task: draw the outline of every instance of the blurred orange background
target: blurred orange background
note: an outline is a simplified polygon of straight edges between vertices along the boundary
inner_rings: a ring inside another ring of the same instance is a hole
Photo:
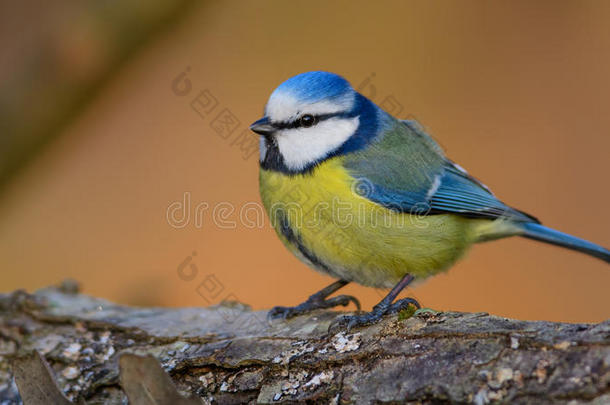
[[[246,128],[260,116],[269,93],[289,76],[309,70],[329,70],[340,74],[378,103],[386,102],[400,118],[415,118],[443,145],[449,156],[487,184],[503,201],[534,215],[550,226],[610,247],[610,188],[608,184],[610,149],[610,2],[386,2],[258,1],[208,2],[189,9],[176,24],[145,44],[114,73],[60,134],[9,181],[0,198],[0,287],[4,291],[41,288],[71,277],[81,282],[84,292],[129,305],[206,306],[227,298],[239,300],[259,309],[298,303],[333,280],[310,270],[283,248],[265,217],[263,227],[243,220],[239,211],[252,202],[258,203],[258,152],[250,147],[258,141]],[[581,322],[602,321],[610,316],[610,270],[607,264],[584,255],[522,239],[514,238],[477,246],[451,270],[407,291],[426,306],[439,310],[482,311],[514,318]],[[349,284],[344,292],[358,296],[366,309],[375,304],[385,292]],[[233,118],[233,132],[219,128],[218,116]],[[191,104],[195,98],[213,100],[206,111]],[[185,212],[172,211],[187,195],[191,204]]]

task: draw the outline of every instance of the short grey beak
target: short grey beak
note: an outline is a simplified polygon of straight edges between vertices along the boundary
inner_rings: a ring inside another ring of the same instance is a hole
[[[260,119],[251,124],[250,129],[254,132],[261,135],[270,135],[276,131],[276,129],[271,125],[270,120],[266,117],[264,117]]]

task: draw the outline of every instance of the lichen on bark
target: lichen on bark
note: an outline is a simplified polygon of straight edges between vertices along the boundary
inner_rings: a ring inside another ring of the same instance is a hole
[[[282,403],[427,403],[610,404],[610,321],[594,324],[578,324],[518,321],[479,313],[431,312],[421,311],[402,321],[398,315],[386,316],[379,324],[333,334],[327,333],[328,325],[342,313],[331,311],[322,311],[284,321],[267,322],[264,311],[251,311],[244,304],[230,303],[208,308],[138,308],[121,306],[68,289],[48,288],[29,295],[20,291],[0,296],[0,399],[20,402],[19,389],[35,375],[41,376],[48,369],[49,381],[38,377],[37,392],[44,396],[63,395],[67,403],[123,403],[128,395],[131,403]],[[25,398],[32,398],[32,392],[23,393]]]

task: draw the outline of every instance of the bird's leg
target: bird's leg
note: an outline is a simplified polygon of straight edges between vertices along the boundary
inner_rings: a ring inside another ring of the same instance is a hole
[[[405,298],[394,302],[399,293],[409,284],[413,281],[414,277],[407,273],[378,304],[373,307],[372,311],[364,314],[344,316],[340,318],[329,326],[329,331],[332,329],[346,327],[349,331],[352,327],[365,325],[377,322],[381,319],[383,315],[390,313],[394,313],[406,308],[410,305],[421,308],[420,304],[413,298]]]
[[[288,307],[276,306],[269,311],[267,317],[269,320],[279,318],[286,319],[318,309],[323,309],[335,307],[340,305],[347,306],[351,301],[355,304],[358,310],[360,310],[360,303],[355,297],[347,295],[341,295],[331,298],[326,298],[349,283],[349,281],[342,280],[338,280],[320,291],[312,295],[304,302],[294,307]]]

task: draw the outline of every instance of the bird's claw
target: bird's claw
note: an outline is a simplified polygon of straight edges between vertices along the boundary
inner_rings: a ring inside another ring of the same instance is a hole
[[[392,304],[389,308],[387,312],[388,313],[396,313],[402,311],[402,310],[407,308],[411,305],[415,306],[417,310],[421,309],[421,306],[418,301],[413,298],[405,298],[400,300],[399,300]]]
[[[422,307],[414,298],[404,298],[386,307],[375,306],[371,312],[362,314],[350,315],[346,315],[342,316],[331,323],[328,328],[328,333],[332,335],[334,331],[339,331],[343,329],[349,332],[353,328],[373,324],[379,321],[384,315],[399,312],[411,305],[414,305],[418,310]]]
[[[284,320],[310,312],[319,309],[326,309],[338,306],[347,306],[351,303],[353,303],[359,311],[361,307],[359,302],[355,297],[347,295],[341,295],[326,299],[311,299],[295,307],[287,307],[277,306],[272,308],[267,315],[267,320],[271,321],[274,319],[280,319]]]
[[[331,323],[328,328],[328,333],[333,334],[342,330],[349,332],[352,328],[357,327],[368,325],[377,322],[384,314],[375,314],[372,312],[367,313],[354,315],[345,315],[340,317]]]
[[[340,295],[335,297],[324,300],[324,304],[323,304],[322,308],[332,308],[338,306],[349,306],[350,302],[354,304],[359,312],[361,310],[361,306],[359,300],[353,296],[347,295]]]
[[[271,309],[267,314],[267,319],[269,322],[275,319],[287,319],[294,316],[299,315],[296,311],[296,307],[290,307],[276,306]]]

